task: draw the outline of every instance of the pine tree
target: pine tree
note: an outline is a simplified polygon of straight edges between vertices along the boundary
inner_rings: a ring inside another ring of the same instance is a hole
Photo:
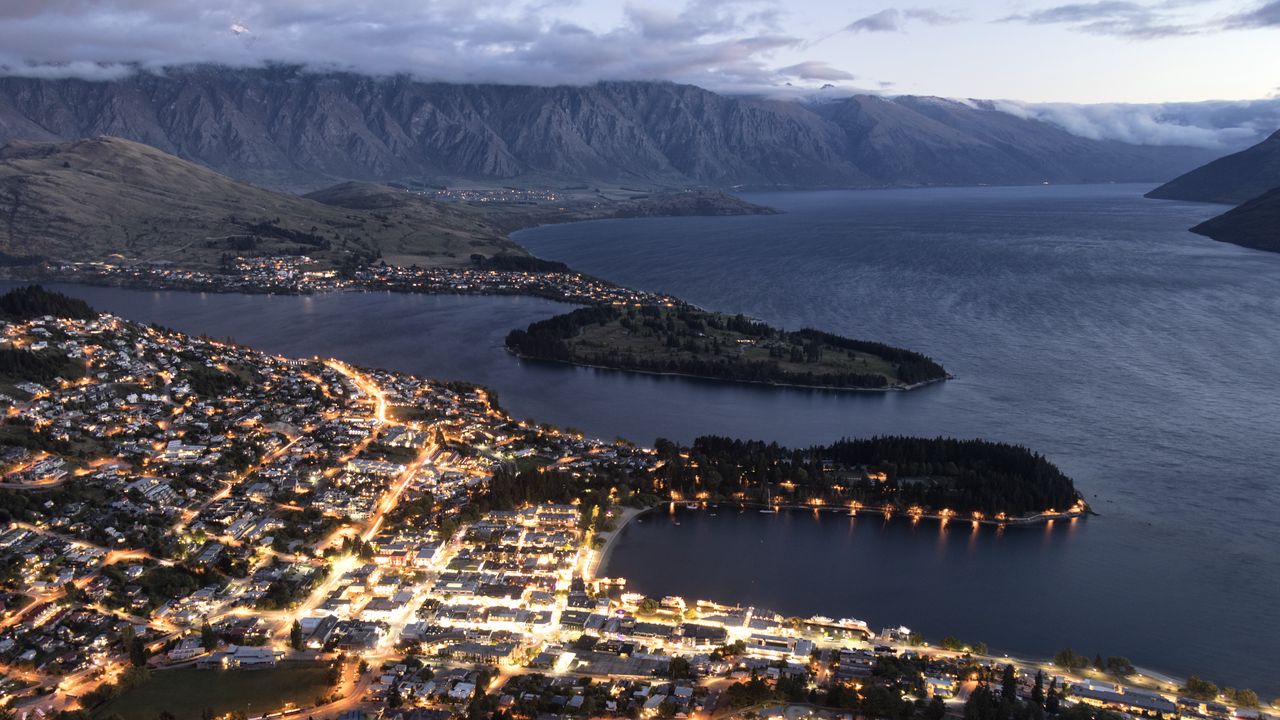
[[[217,645],[218,639],[217,633],[213,629],[211,625],[206,620],[201,627],[201,643],[207,652],[215,649]]]
[[[145,645],[140,637],[133,635],[127,641],[128,652],[131,664],[136,667],[141,667],[145,665],[147,660],[147,653]]]
[[[1002,704],[1010,704],[1017,701],[1017,681],[1014,667],[1010,664],[1006,664],[1003,669],[1001,696]]]

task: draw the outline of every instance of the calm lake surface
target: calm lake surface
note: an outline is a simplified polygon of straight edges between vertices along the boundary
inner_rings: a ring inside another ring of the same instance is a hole
[[[652,514],[625,530],[605,570],[644,592],[756,603],[788,613],[863,618],[876,626],[906,624],[936,639],[947,633],[1022,654],[1048,655],[1068,644],[1083,653],[1125,654],[1141,665],[1258,689],[1267,699],[1280,693],[1280,488],[1280,257],[1202,239],[1184,230],[1222,208],[1141,199],[1145,187],[1124,185],[763,194],[746,197],[787,211],[778,216],[620,220],[542,227],[515,236],[535,253],[626,285],[669,292],[708,308],[744,313],[787,327],[812,326],[931,353],[958,377],[944,384],[909,393],[847,394],[738,386],[519,362],[502,350],[507,331],[568,308],[545,300],[353,293],[307,298],[176,293],[65,286],[64,290],[126,317],[237,340],[280,354],[333,355],[353,362],[488,384],[513,414],[642,442],[717,433],[806,444],[879,433],[973,436],[1023,443],[1044,453],[1075,478],[1101,517],[1050,528],[993,530],[827,514],[746,512]]]

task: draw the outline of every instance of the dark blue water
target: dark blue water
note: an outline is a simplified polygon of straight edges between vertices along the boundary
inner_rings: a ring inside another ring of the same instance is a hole
[[[708,411],[691,397],[690,414],[714,418],[731,433],[797,442],[876,432],[978,436],[1021,442],[1042,451],[1076,478],[1102,516],[1067,531],[1008,531],[1003,537],[901,523],[883,527],[879,520],[724,514],[687,518],[678,526],[655,522],[628,529],[607,569],[646,592],[751,599],[787,612],[853,615],[879,624],[906,623],[936,637],[949,632],[1018,651],[1046,653],[1069,644],[1084,652],[1128,654],[1140,663],[1280,692],[1280,397],[1280,257],[1211,241],[1184,231],[1221,207],[1142,200],[1139,186],[1096,186],[751,195],[748,199],[788,211],[773,217],[611,221],[525,230],[516,237],[537,254],[634,287],[669,292],[704,306],[749,314],[791,327],[810,325],[923,350],[941,360],[958,379],[923,392],[879,397],[788,396],[776,402],[735,392],[731,409]]]
[[[1068,644],[1082,652],[1127,655],[1140,664],[1280,694],[1280,492],[1275,485],[1280,462],[1280,257],[1212,242],[1184,231],[1221,208],[1143,200],[1139,186],[1095,186],[776,194],[749,197],[788,211],[771,217],[650,219],[560,225],[521,232],[516,238],[539,254],[627,285],[670,292],[706,307],[747,313],[789,327],[809,325],[929,351],[958,379],[912,393],[846,394],[748,387],[522,363],[500,348],[506,331],[567,308],[535,299],[346,294],[311,298],[161,293],[78,287],[67,289],[123,316],[239,340],[285,355],[330,354],[354,362],[483,383],[516,415],[644,441],[714,432],[804,444],[873,433],[978,436],[1024,443],[1043,452],[1074,476],[1101,516],[1066,528],[969,532],[969,527],[880,523],[879,519],[723,513],[684,517],[677,526],[654,519],[628,529],[607,568],[646,592],[760,603],[788,613],[860,617],[876,624],[906,624],[935,637],[952,634],[1021,653],[1048,654]]]

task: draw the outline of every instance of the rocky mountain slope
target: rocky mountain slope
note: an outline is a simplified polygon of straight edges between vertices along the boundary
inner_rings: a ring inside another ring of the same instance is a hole
[[[1280,252],[1280,187],[1248,201],[1225,213],[1192,228],[1193,232],[1221,241],[1265,251]]]
[[[1194,148],[1141,146],[1086,140],[1050,124],[1016,117],[988,105],[926,98],[855,97],[818,105],[723,96],[692,86],[663,83],[605,83],[584,87],[530,87],[425,83],[406,78],[311,72],[289,67],[238,70],[204,66],[137,74],[115,81],[0,77],[0,143],[16,139],[48,141],[111,135],[138,141],[252,183],[291,190],[316,189],[340,180],[445,182],[467,179],[527,184],[587,182],[638,186],[869,187],[888,185],[955,185],[1109,181],[1160,181],[1210,160],[1214,153]]]
[[[1261,143],[1240,152],[1220,158],[1187,173],[1151,191],[1147,196],[1152,198],[1233,204],[1243,203],[1280,186],[1280,130]]]

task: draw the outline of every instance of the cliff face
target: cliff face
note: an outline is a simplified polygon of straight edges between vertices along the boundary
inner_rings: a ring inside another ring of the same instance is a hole
[[[1216,160],[1189,172],[1157,188],[1146,196],[1153,198],[1232,204],[1243,203],[1280,186],[1280,130],[1261,143],[1245,150]]]
[[[1211,159],[1209,150],[1139,146],[1085,140],[1046,123],[1021,119],[986,106],[925,98],[856,97],[820,105],[721,96],[696,87],[663,83],[605,83],[584,87],[534,87],[424,83],[405,78],[306,72],[296,68],[239,69],[192,67],[99,82],[71,79],[0,78],[0,144],[14,140],[51,141],[110,135],[145,143],[237,178],[277,188],[310,189],[349,179],[374,181],[475,179],[488,181],[633,183],[648,186],[862,187],[900,185],[1162,180]]]

